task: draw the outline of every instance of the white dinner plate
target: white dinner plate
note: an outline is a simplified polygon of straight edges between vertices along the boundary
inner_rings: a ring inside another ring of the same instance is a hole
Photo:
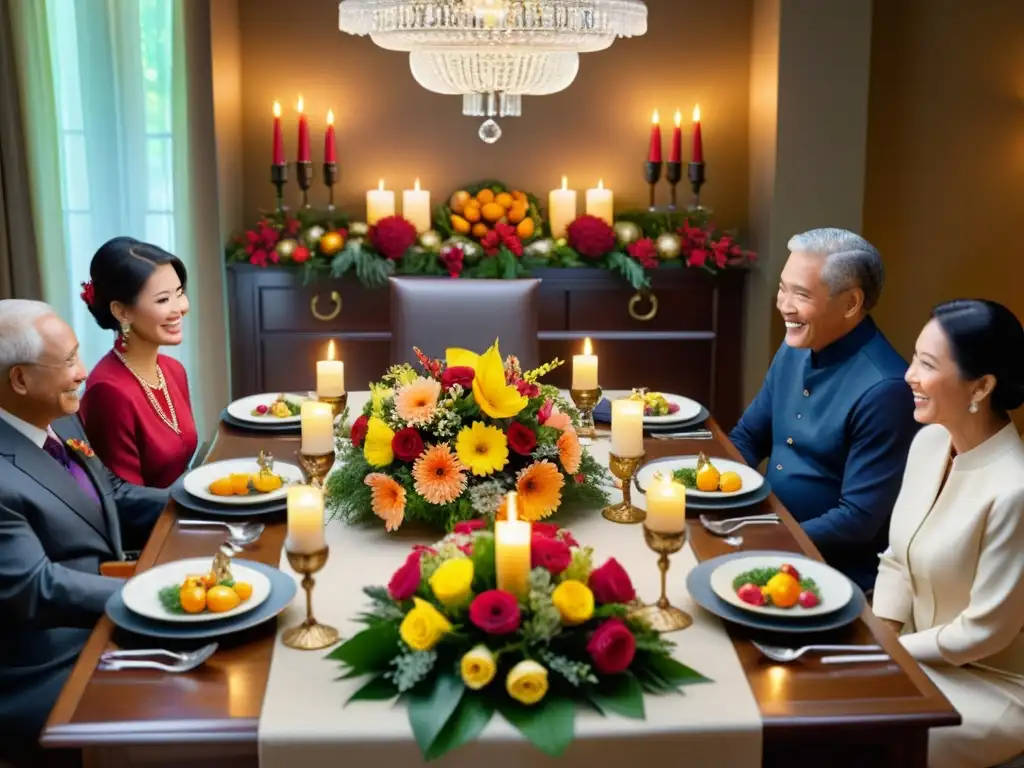
[[[849,579],[840,572],[826,564],[797,555],[788,556],[751,554],[747,557],[741,557],[724,562],[713,571],[710,577],[710,586],[716,595],[733,606],[758,614],[786,618],[799,619],[831,613],[846,606],[853,597],[853,587]],[[812,608],[804,608],[798,605],[791,608],[781,608],[773,606],[756,606],[741,600],[734,588],[734,580],[743,573],[756,568],[779,567],[787,562],[797,569],[801,579],[810,579],[814,581],[820,595],[820,602]]]
[[[258,406],[263,405],[269,407],[277,400],[281,393],[266,393],[242,398],[233,402],[227,406],[228,414],[239,420],[255,424],[300,424],[301,417],[297,415],[289,417],[278,417],[270,415],[254,415],[253,412]],[[308,395],[293,393],[284,393],[287,399],[296,403],[300,403],[310,399]]]
[[[126,607],[131,611],[146,618],[162,621],[180,623],[192,623],[207,622],[240,615],[257,607],[269,597],[271,587],[269,579],[263,574],[236,561],[231,563],[231,572],[235,581],[247,582],[253,586],[252,594],[249,599],[241,602],[233,610],[217,613],[206,611],[197,614],[173,613],[165,608],[158,595],[162,589],[175,585],[180,586],[187,576],[198,576],[210,572],[213,557],[184,559],[155,566],[133,577],[122,588],[121,597]]]
[[[665,426],[694,419],[701,413],[702,405],[694,400],[678,395],[664,392],[659,392],[669,403],[675,403],[680,408],[674,413],[663,416],[645,416],[643,422],[645,426]],[[603,399],[611,400],[628,398],[631,394],[631,390],[609,390],[603,394]]]
[[[304,475],[297,465],[275,461],[273,465],[273,473],[281,476],[283,482],[281,487],[269,493],[252,493],[247,496],[219,496],[210,492],[209,487],[215,480],[233,474],[255,474],[261,471],[256,457],[246,459],[230,459],[203,465],[189,472],[183,479],[183,487],[187,493],[198,499],[224,505],[256,505],[276,501],[286,497],[288,485],[304,482]]]
[[[713,491],[714,492],[702,491],[692,488],[686,488],[686,496],[714,499],[736,498],[757,490],[764,484],[764,477],[756,470],[742,463],[718,457],[710,457],[710,461],[720,473],[735,472],[741,477],[741,490],[731,492]],[[676,469],[696,469],[698,456],[680,456],[654,460],[641,467],[637,474],[637,482],[641,488],[649,488],[655,473],[659,472],[664,476],[670,476]]]

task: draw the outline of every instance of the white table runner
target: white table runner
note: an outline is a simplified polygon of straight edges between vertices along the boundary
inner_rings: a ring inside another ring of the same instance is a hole
[[[744,768],[762,765],[762,731],[759,710],[737,656],[720,620],[704,612],[688,597],[684,577],[697,562],[689,545],[672,558],[668,592],[669,601],[694,616],[692,627],[668,636],[677,643],[674,656],[714,682],[684,687],[683,695],[645,696],[646,720],[638,721],[615,716],[603,717],[581,709],[576,716],[576,739],[559,760],[537,751],[496,713],[478,741],[465,746],[433,763],[440,766],[503,768],[580,765],[626,765],[639,759],[656,764],[686,763],[687,768]],[[260,768],[294,768],[298,766],[343,765],[347,768],[394,768],[424,764],[414,740],[403,706],[385,702],[345,702],[363,681],[336,681],[341,666],[324,658],[328,651],[295,651],[280,643],[280,632],[304,619],[304,595],[301,588],[292,605],[282,614],[259,724]],[[381,528],[352,528],[337,520],[327,525],[328,563],[315,578],[314,615],[321,621],[336,627],[346,639],[363,628],[350,619],[367,604],[362,587],[386,584],[414,544],[436,541],[402,530],[390,535]],[[628,571],[641,598],[648,603],[657,598],[660,587],[655,554],[645,546],[641,525],[625,526],[608,522],[596,511],[564,521],[581,543],[594,548],[595,567],[614,555]],[[600,440],[589,448],[596,458],[607,466],[608,441]],[[281,570],[294,574],[282,552]]]

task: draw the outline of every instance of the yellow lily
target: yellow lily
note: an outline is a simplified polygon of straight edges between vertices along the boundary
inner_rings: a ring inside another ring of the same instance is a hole
[[[494,419],[511,418],[518,414],[528,404],[528,398],[520,394],[515,386],[506,384],[504,366],[496,341],[476,362],[473,391],[476,402],[484,413]]]
[[[469,350],[461,348],[448,348],[446,351],[446,366],[450,368],[453,367],[468,367],[476,370],[481,356]]]

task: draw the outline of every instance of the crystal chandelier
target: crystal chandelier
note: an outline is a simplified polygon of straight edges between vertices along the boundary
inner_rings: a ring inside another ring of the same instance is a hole
[[[547,95],[566,89],[574,80],[579,68],[579,54],[607,49],[617,37],[640,36],[647,31],[647,9],[643,0],[340,0],[339,25],[342,32],[368,36],[383,49],[407,52],[413,77],[424,88],[436,93],[463,95],[463,114],[488,118],[480,127],[479,137],[490,144],[499,139],[502,131],[493,118],[520,116],[523,95]]]

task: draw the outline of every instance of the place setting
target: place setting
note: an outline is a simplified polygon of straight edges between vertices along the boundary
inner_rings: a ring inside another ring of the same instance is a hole
[[[678,394],[648,391],[643,388],[631,390],[607,390],[592,411],[595,422],[610,423],[612,419],[612,401],[638,397],[643,400],[644,406],[642,420],[643,430],[651,436],[660,439],[695,439],[710,438],[710,432],[702,427],[710,415],[708,409],[698,402]]]
[[[772,492],[770,483],[755,469],[743,463],[720,457],[709,458],[702,452],[695,455],[674,456],[651,460],[643,464],[634,474],[633,484],[643,495],[657,473],[671,478],[685,487],[688,507],[711,511],[728,511],[751,506],[766,500]]]
[[[304,475],[300,466],[275,460],[271,454],[261,451],[258,457],[223,460],[202,465],[184,474],[170,489],[171,500],[187,512],[218,517],[254,517],[282,513],[286,510],[288,489],[304,482]]]
[[[230,403],[221,414],[221,421],[235,429],[279,435],[296,433],[300,430],[302,404],[312,399],[309,394],[287,393],[262,393],[241,398]]]

